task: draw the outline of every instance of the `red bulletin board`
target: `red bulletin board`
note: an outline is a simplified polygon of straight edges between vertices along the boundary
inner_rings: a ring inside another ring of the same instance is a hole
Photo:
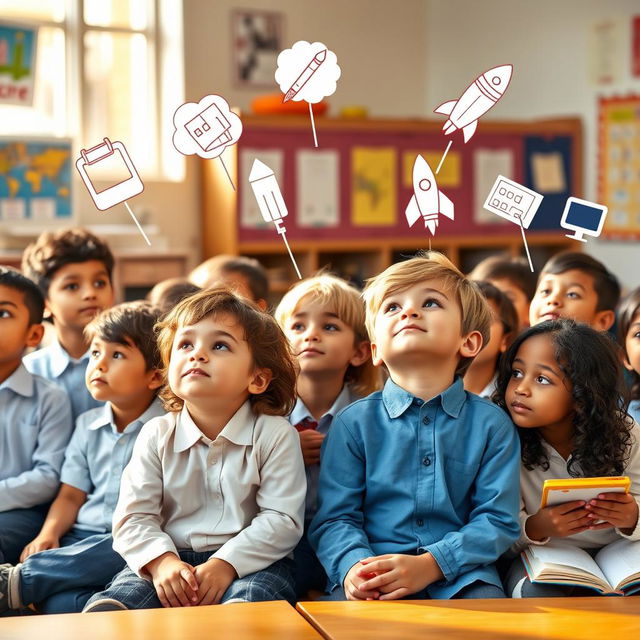
[[[317,118],[319,150],[333,149],[339,153],[339,193],[340,213],[338,226],[306,228],[296,225],[297,180],[295,174],[297,150],[314,150],[310,126],[305,119],[292,119],[290,127],[285,116],[276,121],[265,118],[243,118],[243,134],[238,146],[240,154],[245,149],[282,149],[284,160],[284,179],[280,187],[288,207],[289,214],[285,221],[289,240],[331,240],[372,239],[384,237],[404,238],[431,237],[420,219],[411,229],[405,220],[405,209],[414,191],[403,183],[403,153],[411,151],[432,151],[441,155],[449,140],[453,137],[452,151],[461,155],[461,172],[458,186],[439,187],[455,205],[455,217],[452,221],[440,215],[436,237],[451,236],[514,235],[513,224],[505,224],[496,216],[496,224],[484,224],[474,221],[474,153],[478,150],[509,150],[514,157],[514,180],[526,186],[525,155],[525,141],[528,136],[570,135],[577,131],[574,151],[581,152],[580,123],[574,119],[528,123],[479,123],[478,131],[466,145],[460,132],[445,137],[441,131],[441,123],[420,121],[376,121],[348,122]],[[390,225],[354,226],[351,220],[352,169],[351,152],[355,147],[392,148],[396,150],[396,175],[397,195],[395,223]],[[277,241],[272,228],[260,229],[239,227],[238,238],[239,243]],[[238,189],[238,211],[242,210],[243,189]],[[580,195],[580,180],[572,180],[575,194]],[[238,183],[248,179],[239,166]],[[570,173],[580,174],[578,168]]]

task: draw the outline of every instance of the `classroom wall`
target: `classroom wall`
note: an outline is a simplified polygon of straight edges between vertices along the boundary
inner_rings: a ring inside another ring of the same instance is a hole
[[[425,99],[429,110],[441,103],[457,97],[457,91],[465,88],[478,73],[498,64],[510,63],[514,64],[514,76],[505,98],[485,117],[499,119],[568,116],[579,116],[583,119],[585,137],[584,198],[597,200],[597,100],[599,95],[618,95],[640,91],[640,79],[630,77],[631,19],[640,13],[640,3],[636,0],[509,0],[427,0],[426,32],[427,36],[427,78]],[[593,86],[589,77],[591,29],[594,23],[609,18],[620,19],[625,25],[619,43],[625,65],[618,83],[607,88]],[[640,285],[640,254],[637,243],[609,242],[591,239],[586,246],[587,251],[607,264],[629,288]]]

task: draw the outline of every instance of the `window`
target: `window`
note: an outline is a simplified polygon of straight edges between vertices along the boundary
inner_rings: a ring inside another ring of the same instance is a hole
[[[162,125],[172,121],[172,113],[183,101],[182,3],[178,0],[0,0],[0,15],[8,20],[38,26],[37,73],[33,107],[0,106],[0,135],[73,137],[77,151],[100,144],[104,137],[123,141],[139,172],[147,178],[181,180],[184,176],[185,161],[171,146],[172,127]]]

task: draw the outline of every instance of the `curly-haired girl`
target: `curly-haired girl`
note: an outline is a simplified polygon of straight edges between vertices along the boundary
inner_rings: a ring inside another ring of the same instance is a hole
[[[629,294],[620,305],[618,316],[618,322],[619,340],[625,351],[625,366],[631,371],[631,400],[628,411],[631,416],[640,423],[640,286]]]
[[[582,548],[595,551],[622,536],[633,540],[640,539],[638,516],[640,497],[640,465],[639,430],[627,414],[621,365],[614,343],[604,334],[571,320],[541,322],[522,333],[512,344],[501,366],[494,400],[508,411],[517,427],[522,447],[521,483],[521,536],[518,545],[541,544],[560,538]],[[543,480],[576,477],[613,476],[623,474],[630,476],[632,483],[630,494],[604,493],[589,502],[575,501],[540,509]],[[539,597],[569,595],[569,588],[564,586],[534,584],[529,581],[520,559],[516,559],[511,566],[506,582],[507,594],[513,597]]]

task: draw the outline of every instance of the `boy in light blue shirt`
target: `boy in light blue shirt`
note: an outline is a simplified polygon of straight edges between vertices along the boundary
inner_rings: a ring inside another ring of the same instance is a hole
[[[41,340],[44,330],[41,323],[44,306],[43,297],[36,285],[14,269],[0,266],[0,562],[16,562],[25,543],[36,534],[43,522],[48,503],[54,496],[59,484],[59,473],[65,450],[72,428],[71,409],[65,393],[51,382],[28,372],[22,364],[22,355],[25,347],[34,346]]]
[[[352,404],[337,415],[323,445],[318,494],[319,507],[308,536],[335,587],[331,599],[466,598],[505,597],[494,563],[519,536],[519,444],[514,425],[497,406],[463,390],[462,375],[489,336],[490,310],[478,289],[442,254],[431,253],[391,266],[369,283],[364,294],[374,364],[386,364],[390,377],[382,390]]]
[[[21,556],[22,565],[0,567],[0,613],[8,608],[19,610],[32,604],[42,613],[80,612],[92,593],[103,589],[112,577],[124,567],[124,559],[113,550],[111,532],[113,513],[119,494],[121,474],[128,462],[137,436],[144,423],[165,413],[156,395],[162,381],[160,357],[153,328],[161,312],[146,303],[125,303],[103,312],[85,329],[90,340],[90,360],[86,375],[86,384],[94,398],[104,404],[81,415],[67,450],[61,473],[61,488],[38,535],[25,546]]]
[[[84,383],[85,371],[89,360],[88,341],[84,333],[85,326],[99,313],[113,304],[112,274],[114,263],[114,258],[107,244],[89,231],[77,228],[42,233],[39,238],[25,249],[22,261],[22,271],[38,285],[45,298],[46,314],[52,319],[57,339],[46,347],[26,356],[24,362],[28,370],[55,382],[66,390],[70,397],[74,421],[83,412],[100,405],[88,391]]]

